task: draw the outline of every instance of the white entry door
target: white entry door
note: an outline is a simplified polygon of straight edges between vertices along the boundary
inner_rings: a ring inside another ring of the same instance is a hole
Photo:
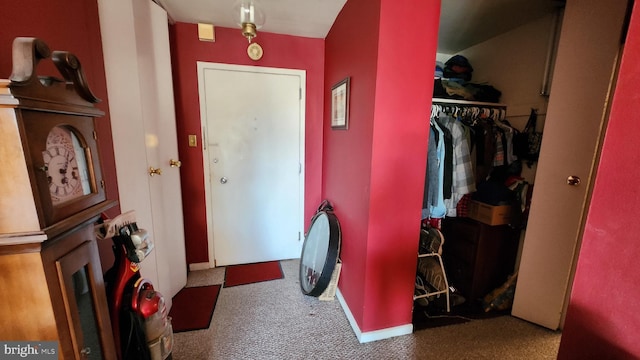
[[[201,110],[204,130],[205,173],[207,177],[208,203],[210,247],[216,266],[296,258],[300,256],[303,233],[303,206],[304,112],[303,93],[305,77],[304,71],[206,63],[198,63]]]

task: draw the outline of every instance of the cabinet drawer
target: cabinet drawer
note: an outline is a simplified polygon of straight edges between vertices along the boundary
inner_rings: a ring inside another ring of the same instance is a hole
[[[450,280],[450,284],[458,289],[467,300],[475,300],[482,297],[505,281],[507,276],[513,272],[518,245],[519,231],[504,225],[500,226],[492,226],[480,223],[474,220],[463,218],[448,218],[442,221],[442,232],[445,239],[442,256],[445,263],[445,270]]]
[[[481,224],[473,220],[465,218],[448,218],[442,221],[442,232],[445,239],[445,245],[447,241],[456,242],[464,242],[476,245],[481,231]]]
[[[455,287],[460,293],[460,294],[466,298],[470,295],[473,283],[472,279],[469,275],[471,272],[471,265],[456,258],[449,258],[444,260],[445,271],[446,273],[449,285]]]
[[[445,243],[443,245],[443,258],[452,258],[458,259],[472,265],[475,263],[476,256],[477,250],[477,245],[465,241],[461,241],[457,239],[449,241],[445,239]]]

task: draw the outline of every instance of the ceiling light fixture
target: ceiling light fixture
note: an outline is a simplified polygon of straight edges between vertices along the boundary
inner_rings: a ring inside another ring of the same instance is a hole
[[[251,44],[252,39],[257,36],[257,29],[259,29],[265,24],[265,16],[264,12],[259,4],[256,0],[240,0],[235,4],[233,11],[236,22],[242,29],[242,33],[248,40]]]

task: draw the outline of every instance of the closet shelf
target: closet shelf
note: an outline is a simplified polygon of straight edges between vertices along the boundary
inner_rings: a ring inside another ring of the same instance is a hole
[[[437,98],[432,98],[432,104],[451,104],[471,106],[479,106],[499,108],[507,108],[507,105],[503,103],[480,102],[476,101],[460,100],[455,99]]]

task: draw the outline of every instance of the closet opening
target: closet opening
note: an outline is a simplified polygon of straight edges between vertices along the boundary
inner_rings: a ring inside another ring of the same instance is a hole
[[[449,316],[453,324],[461,320],[510,315],[556,330],[561,330],[588,202],[590,184],[606,114],[607,98],[612,81],[626,9],[625,4],[607,7],[592,0],[578,4],[574,1],[506,2],[496,0],[493,4],[467,4],[463,7],[443,1],[435,69],[428,156],[414,305],[414,329],[436,326]],[[539,158],[535,153],[535,144],[539,145]],[[527,122],[533,131],[527,135]]]

